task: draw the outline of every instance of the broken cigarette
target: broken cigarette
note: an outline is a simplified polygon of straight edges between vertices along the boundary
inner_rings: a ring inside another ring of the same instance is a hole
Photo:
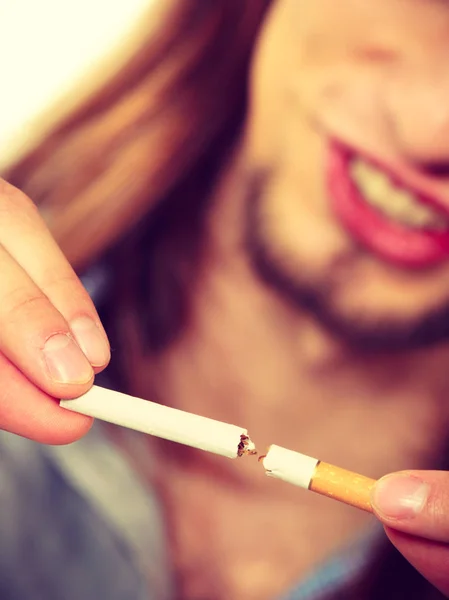
[[[268,476],[279,479],[342,502],[368,512],[373,511],[370,499],[371,490],[375,484],[375,480],[332,465],[294,451],[286,449],[276,445],[271,445],[265,457],[259,457]]]
[[[257,454],[255,446],[244,428],[218,421],[96,386],[93,386],[88,392],[79,398],[60,401],[60,406],[66,409],[145,433],[229,458]],[[310,490],[366,511],[371,512],[370,492],[376,481],[294,451],[272,444],[265,456],[260,457],[267,475]]]
[[[248,436],[247,430],[240,427],[193,414],[97,386],[93,386],[89,391],[82,396],[74,399],[60,401],[60,406],[66,409],[155,436],[230,458],[256,453],[255,445]]]

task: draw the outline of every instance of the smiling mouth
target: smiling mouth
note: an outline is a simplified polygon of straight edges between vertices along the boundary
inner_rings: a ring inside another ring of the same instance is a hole
[[[350,175],[359,193],[365,201],[385,217],[399,224],[416,229],[442,231],[449,229],[449,217],[438,212],[429,206],[422,203],[417,195],[401,186],[397,186],[386,173],[360,158],[354,158],[350,164]]]
[[[327,181],[330,199],[335,213],[349,234],[368,250],[387,262],[410,268],[429,268],[449,259],[449,211],[439,204],[438,199],[426,197],[407,185],[386,168],[378,165],[368,158],[338,142],[332,141],[329,147]]]

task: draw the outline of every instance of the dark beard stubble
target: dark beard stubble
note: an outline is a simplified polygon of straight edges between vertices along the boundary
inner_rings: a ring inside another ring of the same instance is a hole
[[[344,257],[340,257],[328,272],[328,277],[322,277],[320,282],[308,280],[301,277],[301,269],[299,263],[297,272],[293,276],[277,257],[268,240],[265,239],[261,207],[264,197],[264,193],[271,175],[269,171],[246,174],[244,183],[245,189],[246,216],[245,231],[245,247],[255,272],[264,283],[274,290],[296,309],[307,313],[334,336],[357,351],[368,353],[387,353],[418,349],[435,345],[449,339],[449,303],[425,314],[413,321],[399,322],[393,318],[378,320],[355,315],[349,318],[338,313],[333,306],[333,298],[337,286],[344,284],[345,268],[366,250],[355,246],[353,252]]]

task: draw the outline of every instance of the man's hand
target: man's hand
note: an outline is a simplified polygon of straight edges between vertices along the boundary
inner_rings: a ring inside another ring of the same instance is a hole
[[[416,567],[418,571],[443,593],[449,596],[449,472],[431,471],[407,471],[386,476],[376,483],[372,498],[375,512],[385,526],[386,532],[391,541],[407,560]]]
[[[59,408],[56,398],[69,398],[81,395],[92,385],[94,373],[103,369],[109,361],[109,344],[96,311],[86,291],[50,234],[33,203],[17,189],[0,179],[0,428],[41,442],[55,444],[71,442],[80,437],[90,428],[91,419]]]

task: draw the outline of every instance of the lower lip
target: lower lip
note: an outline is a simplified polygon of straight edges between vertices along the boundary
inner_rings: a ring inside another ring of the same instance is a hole
[[[439,264],[449,259],[449,232],[435,232],[411,229],[391,221],[368,204],[353,182],[350,176],[350,165],[353,154],[343,146],[334,142],[330,144],[328,160],[327,183],[333,208],[337,216],[347,231],[362,245],[385,261],[407,268],[428,268]]]

